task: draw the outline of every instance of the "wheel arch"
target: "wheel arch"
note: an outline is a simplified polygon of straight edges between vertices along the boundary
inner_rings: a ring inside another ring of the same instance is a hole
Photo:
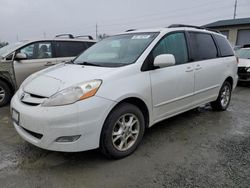
[[[228,81],[231,85],[232,89],[233,89],[234,82],[232,77],[230,76],[228,76],[225,80],[224,82]]]

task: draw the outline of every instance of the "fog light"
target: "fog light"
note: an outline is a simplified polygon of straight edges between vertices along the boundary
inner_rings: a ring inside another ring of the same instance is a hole
[[[71,136],[65,136],[59,137],[54,141],[59,142],[73,142],[79,139],[81,135],[75,135]]]

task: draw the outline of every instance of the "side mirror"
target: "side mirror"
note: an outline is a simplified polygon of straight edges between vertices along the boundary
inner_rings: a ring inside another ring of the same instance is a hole
[[[156,56],[154,60],[154,66],[162,68],[171,66],[175,65],[175,57],[171,54],[162,54],[157,56]]]
[[[15,57],[15,60],[19,61],[22,60],[26,60],[28,58],[26,54],[22,53],[17,53]]]

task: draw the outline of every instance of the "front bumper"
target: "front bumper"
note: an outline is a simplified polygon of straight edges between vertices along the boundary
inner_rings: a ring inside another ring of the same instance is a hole
[[[99,97],[95,96],[85,100],[74,103],[74,104],[62,106],[52,107],[30,106],[21,102],[16,93],[11,102],[11,109],[15,109],[20,115],[18,123],[13,121],[14,126],[19,135],[25,140],[38,147],[50,150],[57,151],[71,152],[82,151],[98,148],[102,127],[107,116],[110,111],[115,104],[115,102]],[[57,137],[72,136],[74,135],[81,135],[78,140],[71,142],[56,142]]]
[[[247,72],[247,71],[246,67],[238,67],[238,78],[239,76],[238,81],[250,81],[250,72]]]

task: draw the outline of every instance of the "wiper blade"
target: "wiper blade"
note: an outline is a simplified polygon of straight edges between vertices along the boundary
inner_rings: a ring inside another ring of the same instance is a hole
[[[86,65],[95,66],[99,66],[101,65],[97,64],[86,62],[82,62],[80,63],[75,63],[78,65]]]
[[[73,64],[73,60],[69,60],[71,61],[66,61],[65,64]]]

